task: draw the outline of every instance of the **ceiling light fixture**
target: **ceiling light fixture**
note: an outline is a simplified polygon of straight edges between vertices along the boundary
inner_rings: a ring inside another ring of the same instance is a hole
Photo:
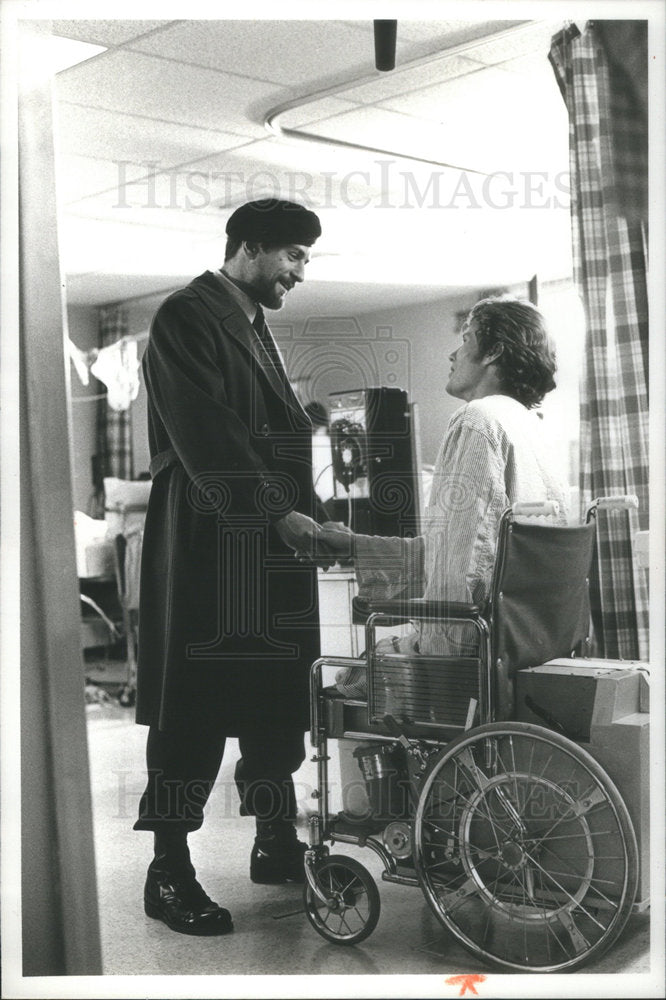
[[[397,31],[397,20],[374,20],[375,65],[377,70],[384,72],[393,70],[395,66]]]
[[[299,110],[317,101],[334,96],[343,96],[349,90],[378,80],[374,72],[360,77],[354,76],[322,90],[303,95],[275,107],[268,111],[264,118],[264,128],[276,137],[314,144],[319,144],[341,149],[352,149],[460,171],[475,175],[486,176],[487,172],[462,165],[408,153],[404,151],[352,142],[317,134],[301,128],[290,128],[281,124],[280,119],[290,111]],[[486,44],[512,40],[524,33],[529,34],[545,22],[527,22],[461,43],[402,64],[396,72],[402,74],[408,74],[410,70],[471,53]],[[388,24],[393,22],[375,22],[375,24]]]

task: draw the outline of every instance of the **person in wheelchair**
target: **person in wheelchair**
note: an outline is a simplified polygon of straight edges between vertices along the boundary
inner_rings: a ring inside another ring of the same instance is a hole
[[[406,595],[434,600],[468,602],[483,605],[488,597],[501,513],[515,501],[555,501],[560,509],[555,524],[567,524],[566,488],[560,480],[536,408],[555,386],[556,358],[542,315],[533,305],[516,299],[500,297],[480,300],[469,313],[462,330],[462,344],[450,355],[451,367],[445,391],[465,403],[452,415],[438,453],[423,535],[413,538],[392,538],[355,534],[343,525],[326,522],[317,538],[317,549],[344,562],[354,562],[361,597],[378,600]],[[472,656],[476,653],[475,631],[471,625],[422,622],[405,636],[379,640],[377,651]],[[365,666],[354,666],[338,672],[335,686],[346,697],[363,698],[366,693]]]

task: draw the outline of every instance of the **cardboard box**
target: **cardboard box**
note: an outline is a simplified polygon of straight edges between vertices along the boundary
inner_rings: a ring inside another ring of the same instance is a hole
[[[648,903],[650,887],[650,825],[649,804],[650,782],[649,749],[649,665],[636,661],[616,661],[597,659],[562,659],[516,673],[517,720],[548,726],[547,716],[553,729],[564,729],[564,734],[582,747],[600,764],[620,794],[630,815],[636,836],[639,860],[639,882],[637,901],[639,907]]]

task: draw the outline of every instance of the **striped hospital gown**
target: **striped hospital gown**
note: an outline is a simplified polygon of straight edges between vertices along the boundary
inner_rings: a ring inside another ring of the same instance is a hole
[[[492,395],[464,404],[451,418],[437,458],[423,536],[410,539],[357,535],[355,566],[361,595],[377,599],[394,597],[407,590],[411,596],[483,604],[488,597],[500,518],[504,508],[517,501],[555,500],[560,506],[559,524],[567,524],[566,488],[555,471],[540,418],[513,398],[503,395]],[[473,653],[475,632],[468,627],[426,623],[398,643],[407,652],[416,642],[421,653],[449,655]]]

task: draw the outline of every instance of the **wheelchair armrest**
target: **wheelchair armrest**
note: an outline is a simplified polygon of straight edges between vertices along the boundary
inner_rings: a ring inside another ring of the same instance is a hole
[[[481,616],[481,610],[477,605],[458,602],[451,602],[428,600],[420,598],[377,600],[372,601],[356,596],[353,600],[354,622],[363,623],[371,614],[378,613],[388,616],[395,620],[390,624],[397,624],[400,620],[409,621],[414,619],[423,620],[459,619],[474,620]]]

